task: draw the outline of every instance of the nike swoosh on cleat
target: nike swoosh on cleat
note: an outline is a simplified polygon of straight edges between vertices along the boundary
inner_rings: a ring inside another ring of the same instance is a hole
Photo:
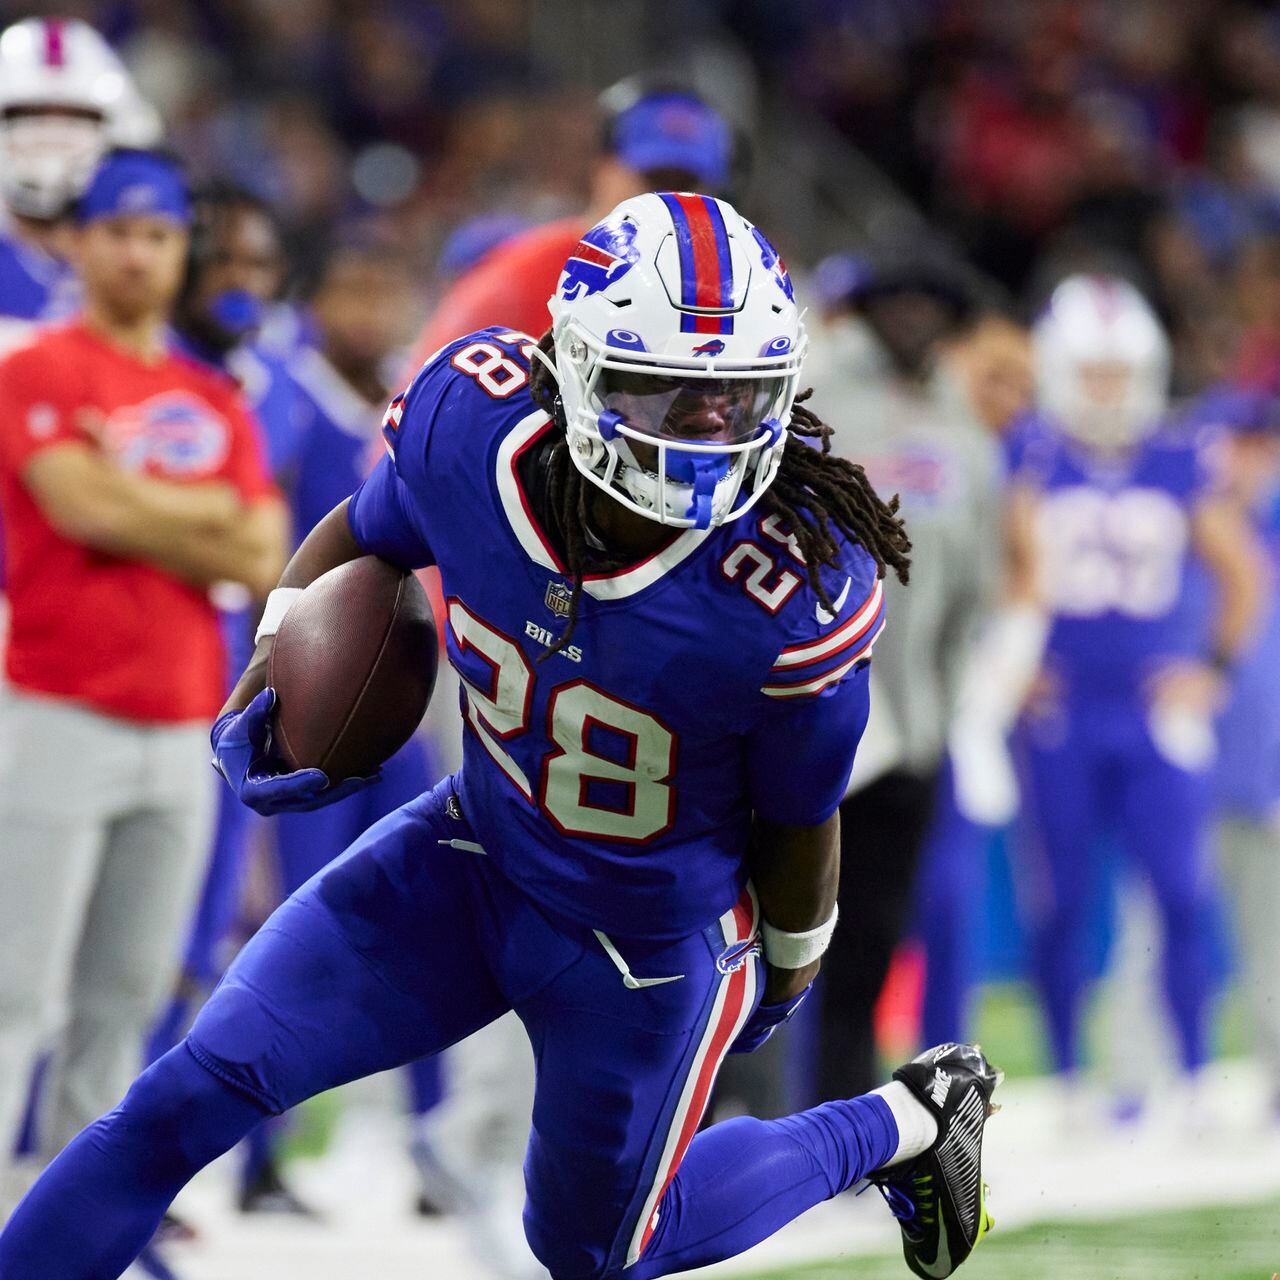
[[[921,1270],[928,1276],[933,1277],[937,1280],[942,1280],[952,1274],[952,1270],[947,1233],[944,1225],[939,1222],[939,1241],[935,1258],[932,1263],[927,1263],[918,1257],[916,1260]]]
[[[834,602],[833,609],[829,611],[820,603],[816,604],[815,611],[817,621],[824,626],[834,621],[841,611],[847,599],[851,585],[851,578],[847,578],[844,588]]]

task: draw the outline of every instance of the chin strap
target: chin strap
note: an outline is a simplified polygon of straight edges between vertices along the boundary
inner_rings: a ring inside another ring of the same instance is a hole
[[[694,519],[696,529],[706,529],[710,527],[716,486],[728,470],[728,460],[723,456],[696,455],[692,459],[693,487],[692,499],[685,516]]]

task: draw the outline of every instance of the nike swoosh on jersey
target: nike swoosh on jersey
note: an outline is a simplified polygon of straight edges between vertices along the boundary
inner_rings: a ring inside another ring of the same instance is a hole
[[[820,602],[815,605],[815,612],[817,621],[824,626],[834,621],[841,611],[847,599],[851,586],[852,578],[847,578],[843,589],[835,601],[832,610],[828,611]]]

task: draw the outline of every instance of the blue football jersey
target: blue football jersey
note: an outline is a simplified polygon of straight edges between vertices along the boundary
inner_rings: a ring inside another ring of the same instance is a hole
[[[227,357],[227,369],[241,386],[250,402],[262,432],[268,466],[275,481],[288,488],[296,466],[300,435],[306,415],[303,398],[286,361],[254,342],[237,348]]]
[[[1044,423],[1025,430],[1016,479],[1039,490],[1037,532],[1041,555],[1042,582],[1053,617],[1047,649],[1053,667],[1065,680],[1068,695],[1136,695],[1158,659],[1204,653],[1207,641],[1208,602],[1203,570],[1191,547],[1193,510],[1212,486],[1202,440],[1192,432],[1164,431],[1122,457],[1095,456]]]
[[[841,541],[838,567],[821,571],[833,610],[823,608],[784,526],[756,510],[715,529],[675,531],[659,551],[620,572],[587,574],[576,629],[567,648],[548,653],[565,626],[571,591],[562,557],[540,519],[527,463],[556,429],[527,393],[531,338],[490,328],[444,347],[392,404],[383,427],[389,451],[350,503],[351,530],[365,549],[408,567],[437,563],[446,599],[448,656],[462,678],[466,729],[459,794],[486,853],[532,897],[572,920],[622,936],[680,937],[731,910],[742,889],[752,812],[777,823],[819,824],[838,807],[867,711],[867,661],[883,622],[882,593],[872,558],[861,546]]]
[[[27,245],[10,232],[0,231],[0,353],[16,344],[35,323],[59,319],[71,313],[78,303],[79,289],[74,272],[69,265],[33,246]]]
[[[296,542],[300,543],[316,524],[359,486],[382,451],[380,434],[381,408],[370,406],[314,348],[302,348],[289,364],[298,395],[294,457],[289,496]]]

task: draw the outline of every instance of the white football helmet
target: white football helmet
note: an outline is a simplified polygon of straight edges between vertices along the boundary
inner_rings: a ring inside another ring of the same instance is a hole
[[[1110,450],[1131,446],[1156,428],[1168,404],[1171,355],[1168,339],[1152,308],[1136,288],[1122,278],[1102,275],[1076,275],[1063,280],[1054,291],[1046,309],[1033,328],[1037,389],[1040,405],[1064,430],[1091,448]]]
[[[111,146],[152,146],[162,135],[158,114],[140,96],[122,62],[94,29],[81,20],[31,18],[16,23],[0,32],[0,194],[16,214],[43,220],[57,218],[80,192],[102,153]]]
[[[806,340],[786,267],[770,242],[725,201],[691,193],[651,193],[628,199],[582,237],[567,262],[550,303],[558,375],[571,458],[585,477],[631,510],[668,526],[707,528],[738,518],[756,501],[774,479],[782,456]]]

